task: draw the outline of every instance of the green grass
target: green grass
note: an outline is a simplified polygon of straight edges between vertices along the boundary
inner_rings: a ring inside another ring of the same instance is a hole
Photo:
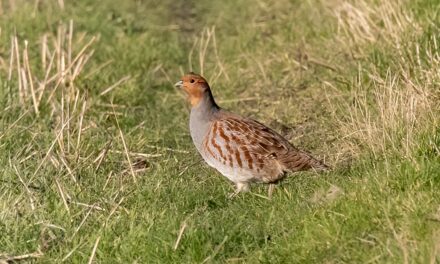
[[[439,4],[434,1],[392,1],[388,4],[370,0],[347,2],[341,0],[321,1],[181,1],[66,1],[63,9],[57,1],[0,1],[0,222],[0,262],[26,254],[24,261],[40,263],[84,263],[90,260],[100,263],[440,263],[440,74]],[[232,186],[224,177],[204,164],[192,144],[188,129],[188,105],[172,84],[190,69],[202,73],[211,82],[214,95],[223,107],[264,122],[280,132],[296,145],[324,158],[334,169],[327,174],[298,173],[280,184],[271,200],[266,199],[266,185],[254,185],[251,192],[228,199]],[[10,42],[15,35],[19,46],[21,77],[17,74],[16,52]],[[53,53],[55,58],[49,76],[54,80],[42,86]],[[25,63],[25,39],[29,43],[27,48],[31,77]],[[47,43],[46,63],[42,58],[42,44]],[[69,22],[73,25],[71,46],[69,42]],[[68,69],[63,80],[61,72],[63,62]],[[32,97],[31,81],[36,99]]]

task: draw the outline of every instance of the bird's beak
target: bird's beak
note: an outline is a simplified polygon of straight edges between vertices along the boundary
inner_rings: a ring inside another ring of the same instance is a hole
[[[174,86],[180,88],[183,86],[183,81],[181,80],[177,82],[177,84],[176,82]]]

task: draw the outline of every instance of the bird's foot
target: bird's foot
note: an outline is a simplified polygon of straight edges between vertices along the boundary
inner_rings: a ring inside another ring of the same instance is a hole
[[[272,197],[273,192],[275,188],[275,184],[273,183],[269,183],[268,190],[268,198],[271,199]]]
[[[235,191],[228,196],[230,198],[234,198],[236,196],[241,192],[246,192],[250,190],[250,188],[249,183],[244,183],[238,182],[240,183],[236,183],[236,187]]]
[[[239,192],[235,191],[231,193],[228,195],[228,198],[231,199],[237,196]]]

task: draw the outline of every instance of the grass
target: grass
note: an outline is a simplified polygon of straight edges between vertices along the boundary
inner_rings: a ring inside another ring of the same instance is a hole
[[[409,1],[272,1],[157,1],[31,1],[14,0],[0,2],[0,263],[13,260],[40,263],[226,263],[436,263],[440,261],[440,73],[439,4],[431,0]],[[265,199],[266,186],[254,185],[251,192],[228,200],[232,188],[226,179],[203,163],[193,147],[188,131],[188,105],[171,85],[190,69],[204,74],[212,85],[214,95],[222,106],[270,125],[295,144],[324,159],[335,168],[323,176],[309,171],[291,176],[276,189],[272,200]]]

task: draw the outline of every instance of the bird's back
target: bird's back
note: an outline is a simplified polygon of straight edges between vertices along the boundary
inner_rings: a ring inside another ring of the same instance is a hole
[[[327,168],[324,164],[307,153],[299,150],[293,146],[285,139],[275,131],[252,119],[242,117],[238,115],[220,109],[212,118],[209,128],[206,132],[201,148],[201,154],[207,162],[233,181],[251,181],[274,182],[284,177],[286,171],[299,171],[313,168],[319,170]]]

